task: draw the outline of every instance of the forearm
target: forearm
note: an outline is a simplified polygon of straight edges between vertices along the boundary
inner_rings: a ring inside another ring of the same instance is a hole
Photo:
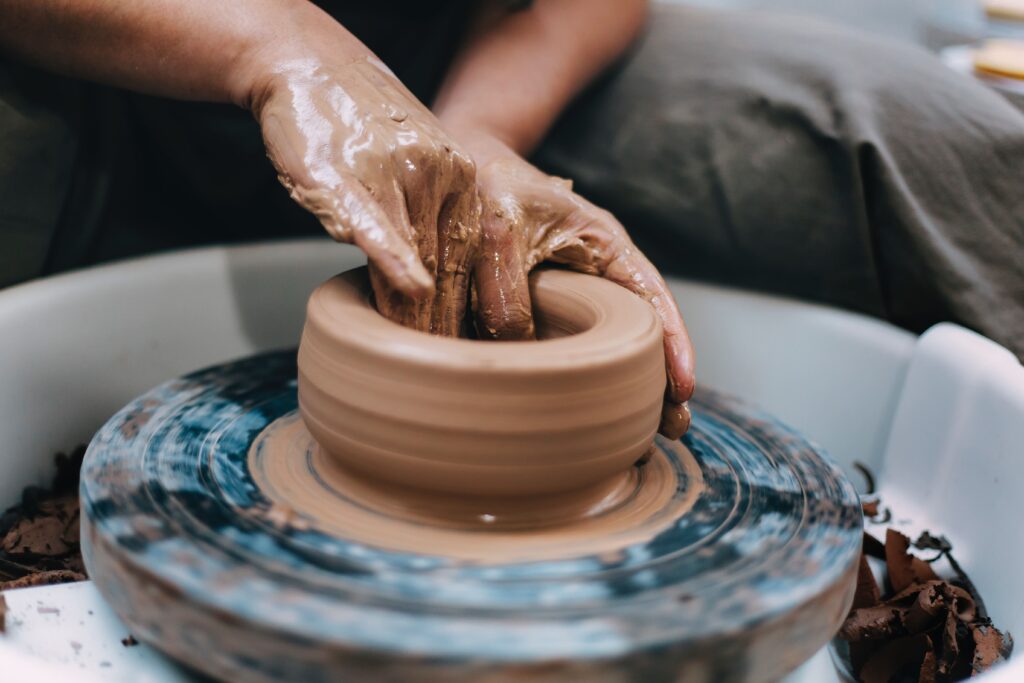
[[[340,59],[360,57],[370,52],[330,17],[305,0],[132,0],[0,0],[0,50],[55,72],[167,97],[227,102],[246,106],[262,71],[271,68],[275,60],[302,56],[319,49]]]
[[[458,136],[471,136],[481,132],[498,139],[520,154],[531,151],[571,99],[591,80],[627,49],[643,25],[647,7],[647,0],[536,0],[530,9],[483,20],[476,28],[453,64],[438,96],[435,110],[444,124]]]

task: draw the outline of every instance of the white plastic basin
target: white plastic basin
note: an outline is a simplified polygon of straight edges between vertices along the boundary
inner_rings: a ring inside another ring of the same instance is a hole
[[[697,349],[698,381],[744,397],[800,429],[823,446],[859,481],[850,464],[859,460],[878,473],[881,497],[911,534],[925,527],[951,537],[958,557],[984,595],[996,625],[1024,634],[1024,583],[1008,570],[1024,561],[1018,521],[1024,514],[1024,369],[1006,349],[959,327],[943,323],[919,338],[873,319],[818,306],[684,281],[672,281]],[[294,346],[301,330],[305,300],[314,286],[329,276],[364,262],[358,251],[319,239],[243,247],[202,249],[105,266],[0,291],[0,465],[0,507],[12,504],[27,483],[44,484],[52,474],[52,454],[86,441],[111,413],[151,386],[194,369],[267,349]],[[85,680],[180,681],[188,675],[145,646],[124,648],[119,641],[128,634],[89,583],[10,591],[7,635],[0,635],[0,668],[6,680]],[[838,680],[823,652],[787,679],[787,683],[827,683]],[[1024,657],[983,677],[992,683],[1024,680]]]

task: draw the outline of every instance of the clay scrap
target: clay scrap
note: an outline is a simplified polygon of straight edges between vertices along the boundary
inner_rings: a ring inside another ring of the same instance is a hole
[[[837,637],[849,643],[850,664],[858,680],[864,683],[946,683],[961,681],[982,673],[1010,656],[1013,644],[1012,637],[993,626],[976,588],[953,557],[951,544],[943,537],[924,533],[915,542],[892,528],[886,530],[884,544],[866,532],[853,606]],[[942,579],[931,564],[942,557],[946,559],[956,576]],[[885,574],[884,592],[872,571],[869,558],[884,561]],[[865,514],[870,518],[878,514],[877,500],[865,504]],[[911,552],[911,546],[918,550],[932,551],[933,557],[924,560]]]
[[[78,477],[86,447],[80,446],[69,455],[60,453],[55,456],[56,475],[50,488],[26,487],[22,493],[21,502],[4,512],[0,519],[0,591],[33,586],[54,584],[85,580],[86,575],[79,547],[79,522]]]

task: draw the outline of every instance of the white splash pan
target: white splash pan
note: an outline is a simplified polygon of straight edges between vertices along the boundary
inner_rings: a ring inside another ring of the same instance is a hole
[[[742,396],[798,428],[827,449],[859,481],[850,464],[861,460],[879,475],[881,497],[910,534],[926,528],[949,535],[959,558],[986,598],[995,623],[1018,635],[1024,634],[1024,582],[1014,576],[1024,557],[1020,521],[1024,514],[1024,369],[1007,350],[958,326],[942,324],[917,337],[874,319],[809,304],[676,280],[671,284],[686,316],[697,349],[699,381]],[[43,280],[0,292],[0,466],[0,506],[12,504],[27,483],[45,484],[52,473],[52,454],[84,442],[116,409],[151,386],[194,369],[263,350],[297,344],[305,299],[316,283],[364,261],[356,250],[317,239],[243,247],[203,249],[125,262]],[[90,583],[9,591],[8,633],[0,636],[0,669],[5,680],[187,681],[190,676],[144,645],[125,649],[120,642],[129,632],[107,608]],[[786,679],[786,683],[832,683],[838,680],[824,650]],[[1024,681],[1024,655],[981,678],[990,683]]]

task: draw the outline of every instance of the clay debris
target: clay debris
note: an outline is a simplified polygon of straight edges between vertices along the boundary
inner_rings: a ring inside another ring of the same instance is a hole
[[[884,544],[866,532],[853,606],[837,637],[849,643],[850,664],[858,680],[864,683],[945,683],[965,680],[981,673],[1011,655],[1013,639],[992,625],[982,600],[973,584],[953,557],[951,544],[944,538],[925,533],[912,543],[908,537],[891,528],[886,531]],[[870,565],[869,556],[885,562],[885,591],[880,587]],[[956,577],[943,579],[933,570],[932,563],[942,558],[946,558]],[[865,513],[870,519],[878,516],[877,500],[865,504]],[[934,555],[925,560],[911,552],[911,547]]]
[[[26,587],[86,580],[86,576],[79,546],[79,503],[77,490],[80,469],[86,446],[81,446],[68,455],[60,453],[55,456],[56,475],[50,489],[31,486],[24,489],[20,503],[9,509],[0,517],[0,591]]]

